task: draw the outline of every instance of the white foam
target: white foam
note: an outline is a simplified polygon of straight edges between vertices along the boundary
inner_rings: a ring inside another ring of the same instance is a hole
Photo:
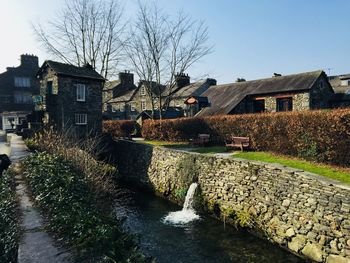
[[[189,188],[187,192],[183,208],[182,210],[174,212],[170,212],[168,215],[163,218],[163,222],[166,224],[178,225],[182,225],[187,224],[192,221],[200,219],[199,215],[196,214],[195,211],[192,206],[194,194],[197,187],[197,183],[192,183]]]

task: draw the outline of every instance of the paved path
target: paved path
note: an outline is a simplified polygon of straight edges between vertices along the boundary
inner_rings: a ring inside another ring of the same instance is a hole
[[[73,262],[70,260],[71,255],[66,251],[57,245],[56,241],[45,231],[42,217],[39,212],[30,199],[27,188],[22,175],[16,175],[16,190],[19,200],[19,206],[22,217],[21,224],[22,234],[20,238],[18,253],[18,263],[66,263]],[[28,150],[21,137],[15,135],[11,135],[11,161],[15,164],[29,154]]]

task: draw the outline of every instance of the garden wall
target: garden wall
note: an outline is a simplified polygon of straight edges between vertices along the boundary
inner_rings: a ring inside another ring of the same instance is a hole
[[[115,142],[115,151],[120,173],[125,180],[155,191],[167,198],[173,200],[179,198],[192,182],[197,181],[200,187],[197,198],[206,209],[220,218],[228,221],[243,217],[249,217],[250,226],[255,230],[270,240],[299,255],[320,262],[350,262],[350,187],[341,184],[309,173],[276,165],[231,158],[220,158],[157,147],[125,141]]]
[[[305,158],[309,160],[335,164],[350,167],[350,109],[338,109],[332,110],[293,112],[254,114],[236,115],[226,115],[201,118],[185,118],[169,120],[148,120],[143,123],[142,130],[142,136],[147,139],[175,141],[187,141],[192,138],[196,138],[199,133],[209,133],[214,144],[222,144],[226,141],[230,141],[231,136],[245,136],[250,137],[252,149],[259,151],[271,151],[277,153]]]

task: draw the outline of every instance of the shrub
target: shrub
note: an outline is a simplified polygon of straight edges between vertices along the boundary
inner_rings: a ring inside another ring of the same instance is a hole
[[[14,175],[12,170],[6,170],[0,178],[0,262],[17,262],[18,235],[17,217],[16,201],[14,179]]]
[[[149,120],[145,121],[142,127],[142,136],[146,139],[152,140],[185,141],[196,137],[200,133],[210,133],[213,141],[218,144],[222,144],[227,140],[229,140],[231,135],[238,136],[249,136],[251,140],[251,145],[253,150],[262,151],[269,151],[282,154],[302,157],[309,160],[336,164],[346,166],[350,166],[350,153],[349,149],[350,141],[350,109],[339,109],[335,110],[326,110],[295,112],[271,113],[236,115],[226,115],[201,118],[183,118],[171,120]]]
[[[77,169],[80,169],[89,182],[90,191],[95,193],[97,195],[104,195],[113,193],[114,189],[113,176],[117,174],[116,168],[103,162],[97,161],[96,159],[100,152],[104,150],[100,138],[96,137],[91,137],[83,140],[79,140],[68,132],[56,132],[51,129],[44,130],[35,134],[32,138],[25,141],[28,147],[33,150],[44,151],[54,154],[59,154],[65,159],[71,161]]]
[[[97,206],[95,196],[89,189],[89,182],[80,170],[60,155],[36,152],[24,160],[23,164],[24,172],[36,201],[48,214],[49,223],[52,230],[60,236],[72,246],[78,250],[78,260],[89,262],[145,262],[143,255],[140,253],[136,247],[134,238],[123,231],[121,224],[113,214],[101,209]]]
[[[114,138],[128,138],[132,135],[137,133],[139,129],[137,124],[136,121],[128,120],[106,120],[108,121],[103,121],[103,132],[106,133],[110,134]]]

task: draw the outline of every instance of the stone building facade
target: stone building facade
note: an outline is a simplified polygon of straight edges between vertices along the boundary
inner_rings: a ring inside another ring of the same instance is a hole
[[[144,113],[151,116],[152,104],[156,114],[159,113],[159,108],[158,101],[159,93],[168,94],[167,86],[160,85],[154,82],[148,83],[145,81],[140,81],[137,86],[134,83],[134,77],[132,73],[128,72],[120,72],[118,80],[107,83],[104,89],[104,104],[106,104],[103,115],[110,119],[129,120],[134,120],[139,117]],[[176,85],[173,90],[169,105],[171,113],[178,112],[180,113],[176,116],[173,114],[167,114],[171,117],[181,117],[185,113],[186,116],[187,105],[184,102],[189,96],[194,95],[198,96],[211,86],[216,84],[216,80],[212,79],[208,79],[190,84],[190,77],[186,74],[180,74],[176,76]],[[145,88],[150,86],[153,88]]]
[[[241,82],[216,86],[212,86],[202,95],[207,97],[211,104],[209,107],[205,108],[196,115],[200,116],[206,116],[222,114],[235,114],[254,113],[267,112],[290,111],[300,111],[314,109],[323,109],[332,107],[332,100],[334,93],[332,87],[328,81],[326,74],[322,71],[317,71],[284,76],[277,75],[271,78],[259,80]]]
[[[25,120],[27,115],[34,109],[33,104],[32,95],[39,95],[39,83],[36,78],[36,74],[39,68],[38,61],[38,57],[33,55],[23,54],[20,59],[21,64],[17,67],[8,67],[6,72],[0,74],[0,130],[5,129],[3,130],[14,128]]]
[[[42,105],[45,113],[45,122],[52,126],[58,130],[68,130],[70,129],[78,135],[83,136],[101,132],[102,128],[102,91],[105,79],[90,67],[92,66],[79,67],[52,61],[45,61],[39,71],[38,76],[40,80],[40,93],[43,97],[44,104]]]

